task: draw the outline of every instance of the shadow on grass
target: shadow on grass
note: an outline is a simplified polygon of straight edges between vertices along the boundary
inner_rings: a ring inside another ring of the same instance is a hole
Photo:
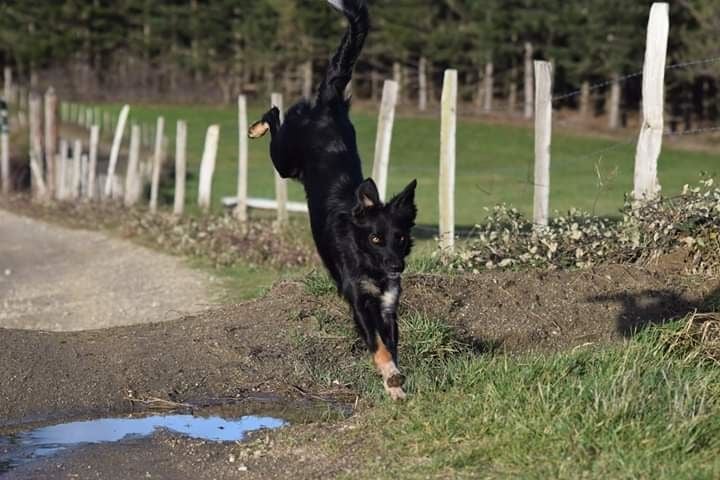
[[[701,301],[691,301],[674,291],[667,289],[651,289],[636,293],[622,293],[592,297],[591,301],[600,303],[609,302],[616,302],[622,304],[623,309],[616,319],[617,332],[629,338],[648,327],[655,325],[661,325],[696,311],[700,312],[717,311],[720,307],[720,287],[702,297]]]

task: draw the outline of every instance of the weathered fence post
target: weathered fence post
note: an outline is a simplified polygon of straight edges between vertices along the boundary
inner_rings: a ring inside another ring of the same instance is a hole
[[[398,102],[402,104],[402,99],[405,94],[401,88],[403,84],[402,73],[402,68],[400,62],[393,62],[393,79],[398,85]]]
[[[0,99],[0,170],[1,190],[3,194],[7,195],[10,190],[10,175],[9,152],[9,122],[8,105],[6,101]]]
[[[664,126],[664,85],[669,29],[669,3],[654,3],[651,9],[648,27],[646,52],[643,76],[643,121],[637,147],[634,176],[633,198],[637,201],[643,202],[655,199],[661,190],[657,177],[657,162],[662,149],[662,141]]]
[[[55,184],[55,175],[54,162],[56,151],[58,129],[57,127],[58,101],[53,87],[49,87],[45,95],[44,102],[45,112],[45,148],[46,170],[46,179],[49,198],[52,198]]]
[[[524,115],[526,119],[531,119],[533,116],[533,101],[534,97],[533,88],[533,45],[529,42],[525,42],[524,74]]]
[[[82,142],[78,139],[76,139],[73,145],[73,171],[71,189],[71,198],[76,199],[80,198],[81,170]]]
[[[34,194],[36,198],[44,198],[46,193],[46,185],[44,179],[42,138],[42,102],[39,95],[34,93],[30,96],[29,103],[29,125],[30,163],[32,178],[32,186]]]
[[[238,162],[237,199],[237,203],[234,212],[235,217],[241,222],[247,222],[248,218],[247,204],[248,190],[248,134],[247,105],[247,98],[243,95],[238,96],[238,133],[239,139]]]
[[[395,110],[398,98],[399,86],[394,80],[386,80],[384,84],[382,100],[380,108],[376,138],[375,154],[372,172],[372,176],[378,188],[381,200],[385,199],[387,191],[387,180]]]
[[[124,198],[124,206],[130,207],[136,204],[139,199],[142,188],[142,183],[139,168],[141,134],[140,127],[134,123],[131,127],[131,133],[128,162],[126,172]]]
[[[212,183],[216,160],[219,139],[220,125],[210,125],[207,130],[203,154],[201,162],[199,181],[198,200],[198,206],[205,212],[209,211],[211,202]]]
[[[612,76],[611,87],[608,111],[608,128],[613,129],[619,129],[621,122],[621,113],[620,108],[622,93],[620,75],[619,73],[613,73]]]
[[[10,103],[12,98],[13,91],[12,78],[12,69],[6,65],[4,68],[4,98],[6,102]]]
[[[552,63],[543,61],[534,61],[535,77],[535,159],[534,182],[534,211],[533,220],[536,227],[547,227],[549,215],[550,173],[550,152],[552,129]]]
[[[275,169],[275,183],[277,207],[277,228],[283,228],[287,225],[289,217],[288,216],[287,203],[288,199],[287,184],[287,180],[282,178]],[[281,124],[284,120],[284,111],[282,94],[276,93],[271,94],[271,105],[276,107],[280,110]]]
[[[57,155],[57,159],[56,178],[57,183],[56,186],[56,198],[59,200],[65,200],[67,196],[67,174],[68,152],[69,145],[65,139],[60,139],[59,146],[59,154]]]
[[[160,116],[157,120],[155,132],[155,142],[153,160],[153,166],[151,183],[150,202],[149,207],[151,213],[156,213],[158,205],[159,187],[161,173],[164,154],[163,142],[164,138],[164,117]]]
[[[313,83],[313,65],[312,61],[308,61],[303,64],[302,68],[303,80],[302,94],[305,99],[310,99],[312,95]]]
[[[457,70],[445,70],[442,95],[441,120],[440,173],[439,180],[439,232],[440,248],[444,251],[449,252],[453,250],[455,237],[454,228],[454,205],[456,146],[456,127],[457,121],[456,117],[457,105]]]
[[[494,65],[492,61],[488,61],[488,62],[485,66],[483,85],[484,94],[483,109],[484,113],[490,113],[493,108],[494,84]]]
[[[87,181],[88,187],[85,192],[85,197],[90,200],[94,199],[96,187],[97,163],[99,143],[100,128],[96,124],[90,128],[89,151],[89,160],[87,176]]]
[[[125,105],[121,110],[116,129],[111,149],[106,181],[104,188],[104,197],[108,199],[112,197],[112,192],[113,178],[114,176],[125,126],[129,112],[129,106]]]
[[[176,126],[175,166],[175,177],[174,204],[173,213],[178,216],[183,215],[185,200],[186,174],[186,155],[187,133],[187,126],[186,121],[178,120]]]
[[[427,88],[427,59],[424,57],[420,57],[418,69],[418,85],[419,89],[418,98],[418,107],[421,112],[426,111],[427,107],[427,101],[428,97]]]

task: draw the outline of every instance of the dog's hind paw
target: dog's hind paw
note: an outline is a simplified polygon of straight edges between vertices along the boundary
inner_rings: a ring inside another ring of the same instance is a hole
[[[269,131],[270,127],[269,123],[263,121],[259,121],[252,124],[248,130],[248,137],[252,139],[256,139],[262,137]]]
[[[407,396],[403,389],[400,387],[390,387],[386,385],[386,391],[390,397],[394,401],[398,401],[405,400]]]

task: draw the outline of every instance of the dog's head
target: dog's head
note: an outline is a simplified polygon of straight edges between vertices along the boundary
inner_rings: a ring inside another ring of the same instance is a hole
[[[403,191],[391,199],[387,204],[383,204],[380,200],[377,188],[372,179],[367,179],[356,189],[356,203],[352,213],[352,226],[356,244],[360,250],[366,265],[385,272],[390,278],[399,276],[405,268],[405,258],[410,252],[412,245],[411,230],[415,223],[417,209],[414,200],[417,181],[413,180]]]

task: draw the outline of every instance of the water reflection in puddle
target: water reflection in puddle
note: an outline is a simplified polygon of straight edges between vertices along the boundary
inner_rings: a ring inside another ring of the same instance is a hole
[[[219,442],[237,441],[245,439],[247,433],[255,430],[280,428],[287,423],[283,420],[270,417],[245,416],[235,420],[228,420],[218,417],[199,417],[191,415],[158,415],[138,418],[110,418],[73,422],[43,427],[6,437],[0,437],[0,473],[27,461],[55,454],[59,451],[70,446],[113,442],[150,436],[158,430],[167,430],[191,438]]]

